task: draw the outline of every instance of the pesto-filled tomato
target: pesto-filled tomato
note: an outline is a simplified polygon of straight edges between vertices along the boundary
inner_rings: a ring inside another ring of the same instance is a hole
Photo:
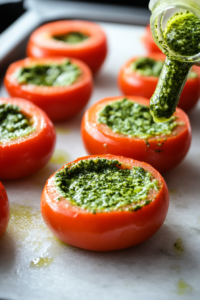
[[[163,54],[156,53],[152,53],[147,56],[139,57],[134,57],[127,62],[121,69],[118,76],[118,84],[124,95],[129,95],[138,96],[147,98],[151,98],[156,88],[159,78],[160,73],[162,68],[162,62],[164,63],[166,56]],[[188,78],[181,94],[178,106],[182,109],[187,112],[195,106],[198,101],[200,94],[200,77],[198,73],[198,67],[194,66]],[[139,69],[134,69],[134,64],[137,63],[137,68]],[[144,60],[149,60],[149,62],[147,61]]]
[[[82,157],[64,166],[49,178],[43,190],[41,201],[41,210],[43,218],[47,226],[57,238],[68,244],[88,250],[101,251],[108,251],[122,249],[136,245],[143,242],[151,237],[161,226],[165,220],[169,204],[169,193],[165,182],[161,175],[150,165],[132,159],[108,154],[109,155],[98,155]]]
[[[160,172],[163,173],[173,168],[183,160],[189,149],[191,141],[191,128],[189,120],[187,116],[181,109],[177,108],[176,112],[171,120],[165,123],[154,123],[154,122],[149,110],[149,100],[141,97],[125,96],[118,96],[104,99],[96,103],[86,111],[83,117],[81,127],[82,137],[85,147],[89,154],[109,154],[120,155],[148,163]]]
[[[37,171],[46,165],[53,153],[55,145],[56,137],[54,126],[46,114],[39,108],[32,103],[23,99],[15,98],[0,98],[0,175],[0,179],[15,179],[27,176]]]
[[[91,22],[85,21],[72,21],[66,20],[64,21],[59,21],[48,23],[40,27],[34,31],[30,37],[27,48],[27,55],[30,57],[40,58],[45,57],[59,56],[68,57],[73,57],[79,59],[83,61],[89,66],[93,73],[97,72],[103,63],[106,57],[107,51],[107,45],[106,36],[104,32],[99,25]]]
[[[5,232],[8,225],[10,212],[9,207],[9,202],[6,191],[2,183],[0,181],[0,239]]]
[[[156,44],[154,40],[151,32],[150,25],[147,25],[145,29],[145,32],[141,39],[141,40],[145,47],[149,54],[150,53],[162,53],[162,52]]]
[[[10,64],[5,76],[4,83],[9,93],[13,97],[20,97],[30,101],[44,110],[53,121],[60,121],[72,117],[81,111],[89,101],[93,88],[93,84],[91,72],[86,64],[76,59],[56,58],[44,58],[40,59],[36,58],[27,58]]]

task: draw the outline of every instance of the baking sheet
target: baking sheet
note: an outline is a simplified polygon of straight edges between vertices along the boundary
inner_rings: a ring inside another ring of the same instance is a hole
[[[57,138],[56,150],[51,160],[46,167],[37,173],[24,179],[12,181],[3,181],[11,204],[11,217],[8,228],[5,234],[0,240],[0,298],[13,299],[73,299],[92,300],[106,299],[110,300],[123,299],[200,299],[200,293],[200,188],[200,104],[189,115],[191,121],[193,133],[192,146],[185,160],[177,167],[164,175],[170,192],[170,206],[167,218],[161,229],[149,240],[142,244],[130,249],[105,253],[86,251],[66,245],[58,241],[49,231],[44,224],[40,214],[40,198],[43,187],[48,177],[65,163],[87,154],[82,143],[80,133],[80,124],[83,112],[69,121],[56,124]],[[121,95],[116,83],[119,68],[132,56],[145,53],[144,49],[139,40],[145,28],[136,26],[117,24],[100,23],[107,35],[109,44],[109,52],[106,62],[98,75],[94,78],[95,88],[88,106],[105,97]],[[0,96],[8,96],[3,87]],[[21,54],[25,46],[21,46]],[[177,242],[179,247],[173,246]]]

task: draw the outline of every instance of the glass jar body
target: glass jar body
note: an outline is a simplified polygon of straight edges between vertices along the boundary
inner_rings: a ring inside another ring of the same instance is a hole
[[[195,15],[200,19],[200,0],[150,0],[149,7],[152,12],[150,21],[151,31],[154,39],[156,43],[163,53],[168,53],[167,55],[171,57],[172,59],[177,60],[183,62],[187,62],[199,65],[200,63],[200,53],[196,54],[192,56],[183,56],[176,53],[171,50],[165,42],[163,35],[163,30],[164,30],[168,20],[176,13],[184,12],[189,11]]]

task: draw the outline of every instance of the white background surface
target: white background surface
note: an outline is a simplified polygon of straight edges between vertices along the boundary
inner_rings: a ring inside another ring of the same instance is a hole
[[[170,206],[167,218],[163,226],[151,239],[140,245],[126,250],[107,253],[89,252],[65,245],[54,238],[44,224],[40,214],[40,197],[45,182],[51,174],[65,163],[87,154],[82,143],[80,133],[80,125],[82,114],[71,120],[56,125],[57,131],[57,139],[56,150],[52,160],[43,170],[25,179],[13,181],[3,181],[7,191],[11,205],[11,219],[6,233],[0,240],[0,298],[13,299],[58,299],[81,300],[152,299],[200,299],[200,105],[189,114],[193,131],[193,139],[191,148],[185,160],[178,167],[164,175],[170,192]],[[95,78],[95,88],[89,105],[107,96],[116,96],[120,94],[116,81],[120,67],[132,56],[146,53],[139,39],[144,31],[142,27],[101,23],[106,32],[109,43],[109,54],[103,68]],[[182,251],[177,251],[173,245],[180,238],[182,242]],[[47,264],[39,267],[42,257]],[[8,96],[4,88],[0,96]]]

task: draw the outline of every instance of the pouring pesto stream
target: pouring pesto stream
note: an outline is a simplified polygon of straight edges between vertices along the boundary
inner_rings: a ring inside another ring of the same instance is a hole
[[[165,122],[171,118],[179,101],[180,95],[188,77],[192,67],[194,64],[199,65],[200,63],[200,1],[194,0],[161,0],[155,1],[151,0],[149,6],[152,13],[151,19],[150,21],[152,34],[156,43],[163,53],[167,56],[155,91],[150,101],[150,110],[155,122]]]

